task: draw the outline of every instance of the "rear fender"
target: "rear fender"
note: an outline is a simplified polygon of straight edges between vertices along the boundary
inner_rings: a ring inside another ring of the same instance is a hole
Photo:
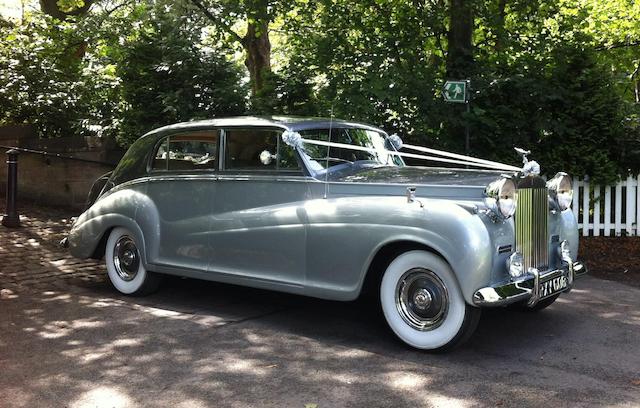
[[[73,256],[80,258],[89,258],[94,254],[103,240],[110,230],[116,227],[125,227],[135,235],[136,242],[140,243],[140,248],[146,248],[145,236],[136,221],[136,211],[140,203],[146,196],[140,192],[130,189],[122,189],[118,191],[108,193],[102,197],[80,216],[74,223],[68,237],[69,250]],[[141,258],[146,266],[146,251],[141,250]]]

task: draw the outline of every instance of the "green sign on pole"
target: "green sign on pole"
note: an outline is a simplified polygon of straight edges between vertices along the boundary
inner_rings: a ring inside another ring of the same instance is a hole
[[[446,102],[457,103],[467,103],[467,81],[455,81],[446,81],[442,90],[443,95]]]

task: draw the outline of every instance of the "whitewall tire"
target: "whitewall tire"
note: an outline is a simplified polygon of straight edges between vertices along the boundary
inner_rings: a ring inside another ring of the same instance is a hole
[[[140,254],[141,249],[136,240],[135,235],[125,228],[117,227],[112,230],[107,241],[105,251],[106,266],[109,278],[113,286],[120,292],[127,295],[145,295],[154,291],[158,288],[160,281],[160,277],[156,274],[145,269]]]
[[[480,315],[480,309],[467,305],[451,268],[447,262],[440,257],[428,251],[415,250],[402,253],[391,262],[384,273],[380,287],[380,302],[386,321],[394,333],[406,344],[419,349],[444,351],[460,345],[470,337],[477,326]]]

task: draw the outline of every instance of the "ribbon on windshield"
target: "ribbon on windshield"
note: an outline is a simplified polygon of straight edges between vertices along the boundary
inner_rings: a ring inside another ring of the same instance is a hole
[[[469,166],[498,170],[513,171],[520,171],[521,168],[497,162],[472,157],[419,146],[403,144],[402,147],[418,151],[440,155],[438,156],[432,156],[394,151],[385,149],[383,153],[391,155],[422,160],[464,165]],[[340,143],[306,139],[301,137],[298,132],[285,131],[282,136],[283,141],[288,145],[296,148],[301,147],[304,143],[322,146],[340,148],[359,151],[363,151],[380,155],[381,151],[377,149]]]

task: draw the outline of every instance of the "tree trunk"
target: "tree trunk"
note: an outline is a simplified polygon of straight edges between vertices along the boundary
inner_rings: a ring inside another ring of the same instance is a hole
[[[241,44],[246,54],[245,61],[245,65],[249,72],[251,88],[252,98],[256,106],[260,105],[260,100],[264,93],[265,89],[271,69],[271,46],[269,38],[269,23],[271,19],[269,12],[269,0],[244,0],[244,8],[246,13],[247,23],[247,31],[244,37],[242,37],[234,31],[231,25],[210,12],[200,0],[190,0],[192,4],[199,8],[209,20],[221,28]]]
[[[498,0],[498,11],[496,29],[495,27],[496,33],[495,48],[497,53],[501,53],[504,47],[505,35],[506,33],[505,28],[506,8],[506,4],[507,0]]]
[[[269,25],[270,17],[268,13],[269,0],[245,0],[245,5],[247,20],[247,32],[241,42],[246,53],[245,64],[249,72],[252,92],[252,97],[260,97],[262,92],[265,88],[266,81],[268,76],[271,71],[271,46],[269,38]]]
[[[447,73],[447,77],[453,79],[462,79],[470,77],[473,63],[473,51],[472,38],[474,26],[474,21],[472,0],[450,0],[450,5],[449,9],[450,21],[448,34]]]
[[[268,19],[255,21],[250,20],[247,27],[247,32],[242,41],[242,44],[246,53],[245,64],[249,72],[252,92],[252,96],[259,95],[264,88],[266,77],[271,71],[271,66],[270,62],[271,54],[271,46],[268,33]]]
[[[473,49],[472,38],[474,26],[473,5],[473,0],[449,0],[449,29],[447,34],[448,42],[448,48],[446,64],[446,71],[447,79],[461,80],[470,78],[473,73]],[[452,143],[453,150],[458,150],[470,155],[470,142],[465,136],[466,132],[465,125],[469,119],[465,111],[467,107],[460,104],[450,104],[451,118],[447,127],[447,132]]]

